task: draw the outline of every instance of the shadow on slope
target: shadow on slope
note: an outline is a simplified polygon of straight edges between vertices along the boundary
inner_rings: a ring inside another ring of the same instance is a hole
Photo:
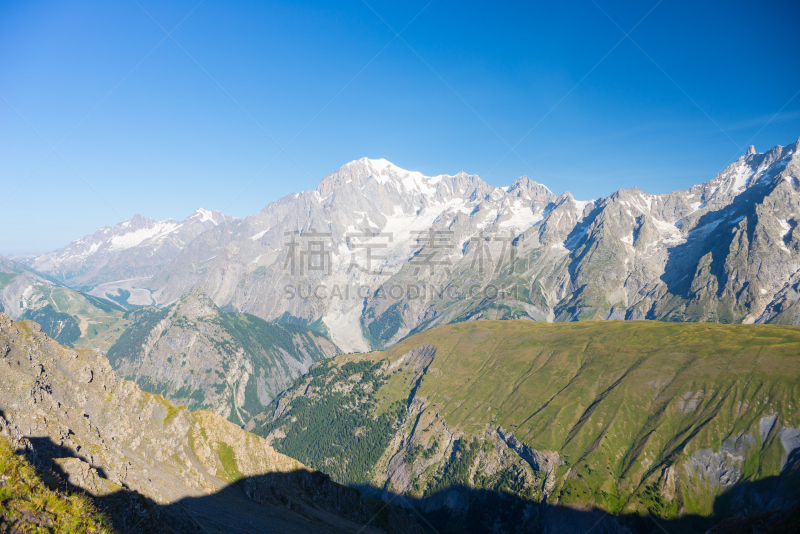
[[[728,283],[728,274],[725,268],[725,262],[732,253],[731,246],[736,235],[733,231],[743,218],[748,218],[747,233],[748,243],[752,243],[757,219],[756,206],[761,205],[770,191],[768,184],[756,184],[740,194],[732,203],[716,211],[710,211],[702,215],[695,226],[689,231],[684,242],[669,249],[667,253],[667,262],[661,280],[666,284],[668,292],[685,300],[690,300],[694,294],[693,283],[697,284],[696,278],[706,276],[713,277],[716,283],[715,294],[716,298],[721,298]],[[709,263],[705,266],[700,263],[707,253],[711,254]]]
[[[61,467],[65,458],[77,458],[72,452],[46,438],[28,437],[29,448],[23,453],[47,485],[53,488],[85,492],[110,518],[119,533],[206,533],[213,532],[237,534],[281,532],[358,533],[483,533],[496,532],[519,533],[628,533],[632,534],[699,533],[762,533],[800,532],[800,505],[795,499],[800,492],[800,467],[795,458],[789,459],[789,475],[742,483],[716,498],[712,518],[688,515],[668,520],[640,514],[612,515],[598,508],[588,509],[559,505],[540,504],[510,492],[483,490],[460,485],[451,486],[425,498],[411,498],[369,486],[354,489],[335,483],[323,472],[303,470],[286,473],[271,473],[242,479],[213,494],[188,497],[169,504],[160,504],[128,488],[94,494],[80,488],[75,473],[67,473]],[[649,510],[657,512],[662,503],[655,499]],[[93,467],[100,478],[106,479],[102,468]]]
[[[270,473],[241,479],[212,494],[200,494],[167,504],[160,504],[127,487],[121,487],[108,480],[102,468],[91,465],[91,455],[84,459],[46,437],[27,437],[27,449],[21,452],[50,488],[84,493],[93,499],[99,509],[108,515],[117,532],[125,534],[140,533],[210,533],[243,534],[296,532],[343,533],[361,533],[422,534],[422,530],[406,510],[376,500],[364,498],[359,490],[337,484],[322,472],[303,469],[287,473]],[[84,468],[67,472],[63,467],[70,461]],[[87,486],[94,487],[99,491],[86,491]],[[91,483],[98,476],[101,483]]]
[[[474,488],[461,485],[451,486],[433,495],[421,498],[412,498],[366,486],[361,488],[366,495],[381,496],[386,502],[413,510],[418,521],[428,533],[443,534],[467,533],[476,534],[499,532],[511,533],[584,534],[689,534],[695,533],[732,534],[772,534],[800,532],[800,502],[798,498],[798,481],[796,472],[793,481],[788,485],[785,477],[771,477],[755,482],[744,482],[715,498],[713,515],[709,517],[687,514],[666,520],[651,514],[664,504],[655,498],[646,513],[612,514],[600,508],[586,508],[534,502],[515,494]]]

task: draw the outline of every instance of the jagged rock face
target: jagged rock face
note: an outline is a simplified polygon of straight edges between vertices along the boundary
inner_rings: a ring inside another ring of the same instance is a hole
[[[124,487],[138,491],[160,502],[213,489],[215,484],[196,471],[181,469],[173,456],[177,455],[186,465],[190,463],[185,451],[186,437],[196,422],[195,417],[186,410],[176,409],[159,397],[140,391],[133,383],[117,378],[104,356],[91,351],[80,352],[64,348],[45,336],[34,322],[14,323],[4,313],[0,317],[0,337],[2,374],[0,396],[3,409],[3,434],[17,440],[40,438],[51,439],[56,446],[68,449],[76,459],[92,467],[103,466],[108,483],[116,490]]]
[[[179,248],[137,288],[159,304],[171,303],[194,287],[203,286],[215,302],[270,320],[291,316],[309,323],[322,319],[336,342],[345,351],[388,347],[411,332],[461,320],[523,317],[541,321],[569,321],[585,319],[652,319],[799,324],[800,238],[796,229],[800,214],[800,160],[797,143],[760,153],[750,150],[712,180],[683,191],[654,195],[635,188],[592,201],[577,201],[568,192],[558,196],[524,176],[506,188],[492,187],[476,176],[463,173],[430,177],[398,168],[385,160],[357,159],[325,177],[315,190],[284,197],[254,216],[212,226]],[[315,256],[304,239],[321,242],[325,252]],[[314,230],[320,236],[292,239],[294,231],[306,236]],[[113,282],[102,287],[123,289],[127,282]]]
[[[246,219],[234,230],[220,228],[205,234],[191,244],[172,263],[168,274],[155,276],[149,285],[165,303],[177,298],[197,284],[203,285],[215,301],[269,319],[276,319],[288,315],[310,322],[322,318],[334,337],[334,341],[345,349],[367,347],[360,322],[364,299],[354,292],[342,298],[327,299],[327,293],[346,292],[345,284],[375,289],[396,269],[402,266],[414,252],[415,231],[426,231],[440,217],[458,217],[464,232],[476,229],[488,217],[504,226],[522,228],[541,217],[548,203],[556,197],[545,188],[524,177],[507,190],[490,186],[477,177],[463,173],[453,176],[428,177],[400,169],[384,160],[363,160],[352,162],[324,179],[316,190],[290,196],[271,204],[257,215]],[[300,258],[294,266],[286,257],[287,232],[300,231],[305,232],[313,230],[330,235],[322,238],[331,253],[325,272],[307,269],[300,275]],[[355,251],[358,239],[353,232],[363,232],[365,228],[380,230],[384,235],[378,238],[387,248],[374,254],[388,259],[351,269],[354,257],[362,255],[363,249]],[[191,266],[203,262],[205,274],[199,275]],[[319,283],[324,285],[322,291],[313,292]]]
[[[187,521],[186,529],[172,525],[177,531],[229,532],[263,532],[272,529],[289,532],[358,532],[376,511],[355,491],[330,482],[323,474],[308,471],[301,463],[275,451],[266,441],[207,411],[191,413],[157,396],[140,391],[135,384],[118,378],[100,353],[67,349],[50,340],[34,322],[14,322],[0,312],[0,436],[7,438],[42,468],[63,471],[65,481],[98,497],[135,492],[169,509],[170,503],[178,503],[173,509]],[[131,509],[108,511],[122,516],[125,531],[147,531],[147,508],[132,496]],[[404,513],[387,509],[389,532],[418,532],[417,527]]]
[[[636,525],[644,513],[657,517],[669,532],[703,532],[725,517],[790,508],[800,497],[800,416],[798,406],[800,331],[797,327],[625,321],[546,324],[523,321],[479,321],[441,327],[413,335],[384,352],[344,355],[320,363],[246,426],[280,450],[330,474],[335,480],[373,488],[373,495],[388,500],[399,494],[438,526],[486,531],[584,532],[608,516],[604,532],[650,532],[653,524]]]
[[[188,405],[192,410],[209,409],[240,425],[262,411],[271,400],[297,377],[305,373],[314,362],[334,355],[339,351],[325,336],[301,326],[288,324],[269,324],[257,317],[221,311],[201,288],[196,288],[167,310],[141,310],[131,313],[132,326],[107,353],[110,363],[120,376],[134,381],[146,391],[160,394],[179,405]]]

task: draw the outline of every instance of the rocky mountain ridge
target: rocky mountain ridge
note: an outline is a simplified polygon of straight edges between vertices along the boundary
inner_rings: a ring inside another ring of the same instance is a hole
[[[223,532],[227,533],[286,532],[419,532],[408,516],[394,507],[376,509],[356,491],[333,483],[323,474],[305,469],[302,464],[273,450],[265,441],[207,411],[192,413],[157,396],[140,391],[134,383],[117,378],[104,356],[92,351],[77,351],[60,346],[45,335],[35,322],[12,322],[7,315],[0,313],[0,435],[10,440],[16,449],[27,456],[44,476],[51,476],[56,487],[66,484],[94,496],[120,532]],[[381,519],[383,526],[368,523],[375,518]]]
[[[20,261],[37,271],[44,272],[66,285],[104,298],[108,295],[119,296],[120,290],[132,293],[130,303],[134,305],[147,305],[156,303],[142,283],[164,268],[175,255],[197,236],[214,227],[231,223],[236,219],[216,211],[209,211],[201,208],[182,221],[150,219],[137,214],[130,220],[119,223],[113,227],[105,227],[56,251],[32,257],[21,257]]]
[[[559,196],[524,176],[507,188],[491,186],[476,176],[462,173],[429,177],[397,167],[386,160],[357,159],[325,177],[315,190],[292,194],[267,206],[259,214],[210,227],[180,248],[151,277],[136,282],[158,304],[170,303],[200,285],[220,307],[228,307],[270,320],[323,321],[339,347],[347,351],[390,346],[409,333],[467,319],[525,317],[542,321],[569,321],[587,319],[660,319],[686,321],[800,323],[800,239],[795,230],[800,213],[800,159],[797,142],[759,154],[753,148],[710,181],[685,190],[653,196],[634,187],[594,201],[577,201],[568,192]],[[46,259],[36,260],[41,268],[49,268]]]

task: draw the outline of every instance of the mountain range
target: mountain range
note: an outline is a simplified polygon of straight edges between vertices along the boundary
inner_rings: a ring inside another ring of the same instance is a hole
[[[166,220],[158,221],[138,215],[113,227],[105,227],[54,252],[25,258],[25,263],[38,271],[46,273],[68,286],[86,291],[94,290],[101,297],[116,293],[129,286],[135,287],[137,281],[149,279],[164,268],[187,244],[206,231],[218,225],[233,221],[232,217],[223,215],[218,212],[199,209],[182,221]],[[144,305],[157,303],[146,292],[136,291],[129,297],[131,305]]]
[[[201,209],[182,222],[149,220],[140,216],[87,236],[55,252],[17,260],[69,287],[94,296],[113,299],[125,306],[170,304],[200,285],[218,306],[272,320],[325,324],[335,344],[345,351],[386,348],[411,333],[435,326],[469,319],[526,317],[536,320],[629,319],[800,324],[800,240],[796,230],[800,214],[800,159],[797,142],[758,154],[753,148],[707,183],[667,194],[649,194],[635,188],[590,201],[577,201],[568,192],[556,197],[548,188],[523,176],[507,187],[495,187],[467,173],[431,177],[399,168],[385,160],[357,159],[325,177],[315,190],[292,194],[268,205],[258,215],[237,219]]]

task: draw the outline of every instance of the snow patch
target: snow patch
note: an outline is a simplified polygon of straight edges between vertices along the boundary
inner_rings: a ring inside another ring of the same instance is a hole
[[[203,208],[198,208],[191,217],[199,216],[199,222],[211,222],[215,225],[218,225],[217,221],[214,218],[213,213]]]
[[[566,242],[566,241],[563,243],[557,243],[553,244],[550,248],[554,249],[557,252],[567,254],[569,253],[569,249],[565,246]]]
[[[257,241],[262,237],[268,232],[268,230],[264,230],[250,237],[251,240],[256,241]]]
[[[791,231],[791,225],[789,224],[789,220],[778,220],[779,223],[782,229],[781,235],[781,239],[784,239],[787,234]]]
[[[661,235],[662,239],[665,244],[675,244],[683,242],[684,240],[679,228],[674,224],[654,218],[651,220]]]
[[[508,208],[511,213],[511,218],[501,222],[499,226],[503,229],[508,228],[515,228],[524,230],[534,225],[543,219],[543,212],[535,213],[530,206],[520,199],[515,199],[513,203]]]
[[[730,177],[726,180],[731,184],[731,189],[734,193],[738,194],[746,188],[748,180],[752,177],[754,170],[746,164],[739,164],[736,168],[732,177]]]
[[[410,171],[400,168],[383,158],[377,159],[362,158],[360,161],[368,166],[371,171],[371,176],[383,186],[392,182],[400,184],[405,192],[418,191],[426,195],[434,195],[436,192],[434,185],[440,182],[443,175],[432,177],[428,177],[417,171]]]
[[[778,220],[781,227],[781,234],[779,243],[779,247],[783,250],[790,253],[791,251],[786,247],[784,243],[784,239],[791,230],[791,226],[788,220]]]
[[[109,250],[123,250],[134,247],[149,239],[157,239],[162,238],[177,230],[181,225],[174,221],[158,221],[150,228],[144,228],[111,238]]]
[[[594,200],[582,201],[574,200],[573,198],[573,203],[575,204],[578,215],[582,214],[586,206],[594,202]]]

